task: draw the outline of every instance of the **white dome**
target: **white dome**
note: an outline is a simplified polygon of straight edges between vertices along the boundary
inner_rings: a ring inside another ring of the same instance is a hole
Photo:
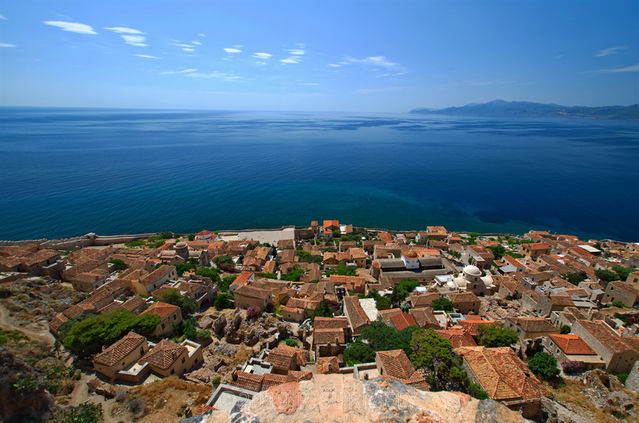
[[[478,277],[482,275],[482,273],[479,268],[473,265],[469,265],[465,267],[464,266],[463,271],[466,275]]]

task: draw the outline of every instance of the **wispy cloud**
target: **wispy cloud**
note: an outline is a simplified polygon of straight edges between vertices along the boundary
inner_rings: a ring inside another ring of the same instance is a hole
[[[198,41],[191,41],[191,44],[199,46],[203,45],[202,44],[202,43]]]
[[[374,88],[364,88],[357,90],[358,93],[363,94],[373,94],[383,92],[389,92],[398,91],[402,90],[402,87],[376,87]]]
[[[4,16],[5,15],[0,14],[0,20],[7,20],[9,19]]]
[[[141,57],[141,58],[154,59],[160,59],[160,57],[155,56],[151,55],[141,54],[134,54],[134,56]]]
[[[260,52],[253,54],[252,58],[256,58],[264,60],[268,59],[272,57],[272,54],[268,53]]]
[[[188,74],[193,73],[198,71],[198,69],[196,68],[190,68],[186,69],[177,71],[168,71],[160,72],[161,75],[182,74]]]
[[[196,42],[188,43],[183,43],[176,40],[173,40],[175,46],[179,47],[184,51],[189,53],[194,51],[195,49]]]
[[[300,56],[305,54],[305,50],[303,49],[291,49],[287,51],[290,53],[288,54],[296,56]]]
[[[602,57],[611,55],[619,53],[619,52],[628,48],[627,46],[612,46],[614,47],[605,48],[607,49],[598,50],[595,55],[597,57]]]
[[[72,22],[60,21],[45,21],[44,24],[56,27],[61,29],[64,31],[72,32],[82,34],[97,34],[91,26],[85,24]]]
[[[145,33],[139,30],[127,27],[106,27],[103,29],[106,29],[116,33],[127,34],[143,34]]]
[[[639,63],[637,64],[619,68],[603,69],[599,70],[598,72],[610,73],[614,73],[635,72],[639,72]]]
[[[144,47],[148,46],[149,45],[144,42],[146,41],[146,37],[141,35],[121,35],[121,36],[125,42],[126,43],[133,46]]]
[[[241,53],[242,51],[242,50],[238,48],[234,48],[228,47],[230,48],[225,48],[223,49],[226,53],[233,54]]]
[[[241,76],[215,71],[206,73],[192,72],[185,75],[186,76],[194,78],[213,79],[218,79],[229,82],[232,82],[241,80]]]
[[[0,43],[0,48],[12,48],[16,47],[16,45],[9,43]]]
[[[291,56],[289,57],[284,59],[280,59],[280,62],[284,64],[297,64],[301,63],[301,58],[298,56]]]
[[[314,82],[302,82],[298,84],[302,86],[318,86],[321,84]]]
[[[206,34],[204,33],[200,33],[198,34],[200,37],[204,37],[202,38],[206,37]]]
[[[398,63],[390,61],[384,56],[370,56],[362,59],[349,57],[344,61],[339,63],[340,65],[351,64],[359,64],[370,68],[374,71],[377,72],[380,77],[388,77],[399,76],[405,74],[405,70],[403,66]]]

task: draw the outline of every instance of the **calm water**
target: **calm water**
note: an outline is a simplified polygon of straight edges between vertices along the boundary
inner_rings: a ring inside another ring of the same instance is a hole
[[[288,224],[306,224],[313,219],[333,218],[358,225],[404,229],[423,229],[426,225],[441,224],[453,230],[524,232],[533,228],[593,236],[639,241],[639,122],[572,120],[479,119],[438,116],[339,114],[164,111],[72,109],[4,109],[0,109],[0,239],[53,238],[94,232],[108,234],[167,230],[186,232],[208,229],[275,227]]]

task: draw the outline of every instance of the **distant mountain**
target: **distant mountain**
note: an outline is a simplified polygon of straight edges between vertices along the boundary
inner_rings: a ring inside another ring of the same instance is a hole
[[[409,112],[415,114],[433,114],[486,117],[563,117],[632,120],[639,120],[639,104],[627,106],[607,106],[597,107],[565,106],[553,104],[545,104],[529,102],[510,102],[502,100],[495,100],[487,103],[477,104],[470,104],[459,107],[452,107],[441,109],[417,108]]]

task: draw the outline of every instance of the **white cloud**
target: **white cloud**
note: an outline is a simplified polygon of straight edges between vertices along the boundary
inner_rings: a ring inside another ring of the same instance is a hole
[[[121,36],[127,44],[134,46],[143,47],[145,47],[149,45],[144,42],[146,41],[146,37],[141,35],[121,35]]]
[[[0,20],[7,20],[9,19],[4,16],[5,15],[0,14]]]
[[[236,75],[230,74],[225,73],[217,71],[213,71],[208,73],[202,73],[194,72],[186,74],[185,76],[196,78],[211,79],[218,79],[229,82],[238,81],[242,78]]]
[[[181,49],[184,51],[187,52],[194,52],[194,48],[190,48],[186,47]]]
[[[191,44],[199,46],[203,45],[202,44],[202,43],[198,41],[191,41]]]
[[[636,72],[639,72],[639,63],[637,64],[619,68],[605,69],[599,70],[599,72],[612,73]]]
[[[256,53],[251,57],[265,60],[271,58],[272,56],[272,54],[263,52],[260,52]]]
[[[236,48],[224,48],[223,50],[227,53],[231,54],[235,54],[243,52],[241,51],[243,50]]]
[[[206,37],[206,34],[202,33],[199,33],[199,36],[202,37]]]
[[[300,83],[299,85],[306,86],[317,86],[321,84],[314,82],[302,82],[304,83]]]
[[[358,64],[369,67],[374,71],[378,73],[379,76],[384,77],[390,77],[403,75],[405,72],[403,66],[398,63],[389,61],[385,56],[371,56],[361,59],[349,57],[345,62],[340,62],[340,64]]]
[[[290,49],[292,50],[288,50],[290,54],[296,56],[300,56],[305,54],[305,50],[301,49]]]
[[[619,53],[619,52],[628,48],[627,46],[615,46],[597,51],[595,56],[598,57],[602,57],[610,55]]]
[[[0,43],[0,48],[12,48],[17,47],[13,44],[7,43]]]
[[[107,27],[103,28],[112,31],[116,33],[127,34],[144,34],[144,32],[140,31],[139,30],[127,27]]]
[[[156,59],[160,59],[160,57],[155,56],[151,55],[141,54],[134,54],[134,56],[141,57],[141,58]]]
[[[327,65],[329,67],[337,68],[343,66],[340,64],[336,63],[332,63]]]
[[[301,62],[301,59],[297,56],[292,56],[284,59],[280,59],[280,62],[284,64],[297,64]]]
[[[70,22],[62,21],[45,21],[44,24],[56,27],[61,29],[65,31],[77,33],[82,34],[97,34],[91,26],[85,24],[79,23]]]
[[[198,69],[196,68],[188,68],[190,69],[186,69],[178,71],[167,71],[159,73],[162,75],[179,74],[188,74],[193,73],[198,71]]]

